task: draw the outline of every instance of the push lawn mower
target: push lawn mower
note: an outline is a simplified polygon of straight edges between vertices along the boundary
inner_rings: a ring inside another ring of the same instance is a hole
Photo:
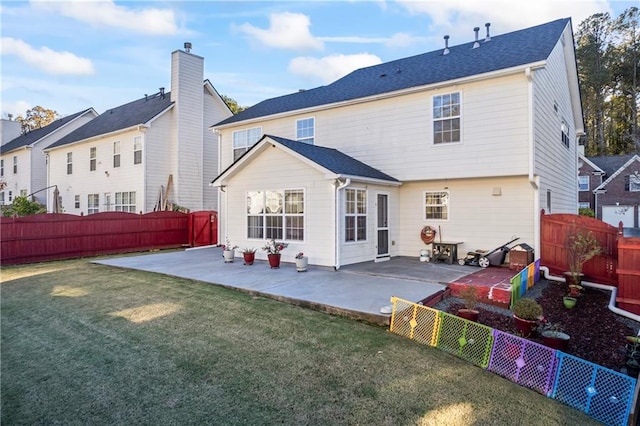
[[[507,254],[510,250],[509,245],[519,239],[519,237],[517,237],[512,240],[490,251],[480,251],[482,250],[468,252],[466,257],[459,259],[458,262],[461,265],[478,266],[484,268],[491,266],[499,266],[503,264]]]

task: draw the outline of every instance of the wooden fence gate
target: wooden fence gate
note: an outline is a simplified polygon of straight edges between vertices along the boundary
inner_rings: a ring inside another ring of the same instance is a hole
[[[217,234],[217,227],[218,223],[217,212],[213,211],[201,211],[190,213],[189,224],[189,234],[190,238],[189,242],[192,247],[215,245],[218,243]]]

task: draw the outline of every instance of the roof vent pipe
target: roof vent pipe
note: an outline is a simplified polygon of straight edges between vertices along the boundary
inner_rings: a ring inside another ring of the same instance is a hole
[[[445,35],[444,37],[445,43],[445,48],[443,52],[443,55],[445,55],[449,54],[449,50],[448,45],[449,35]]]
[[[184,44],[184,48],[186,53],[190,53],[190,51],[192,47],[192,43],[190,42],[185,42]]]
[[[486,42],[491,41],[490,33],[489,29],[491,24],[489,23],[485,23],[486,31],[486,36],[484,41]]]
[[[479,32],[480,27],[474,27],[475,37],[475,41],[473,45],[473,49],[480,47],[479,40],[478,42]]]
[[[165,95],[165,89],[164,87],[160,87],[159,90],[159,92],[161,99],[164,99]]]

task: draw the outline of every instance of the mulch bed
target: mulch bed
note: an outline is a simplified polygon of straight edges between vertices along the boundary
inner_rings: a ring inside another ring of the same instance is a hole
[[[541,305],[543,309],[543,314],[549,322],[560,325],[561,330],[571,336],[567,349],[562,351],[616,371],[621,371],[625,363],[624,349],[626,342],[626,336],[636,335],[638,323],[631,321],[611,312],[608,308],[610,292],[591,288],[587,288],[573,309],[564,308],[562,297],[566,294],[565,283],[549,282],[536,299]],[[513,320],[508,311],[504,313],[493,309],[485,309],[480,305],[475,308],[480,311],[479,323],[489,326],[495,329],[517,335]],[[445,310],[449,313],[456,314],[458,309],[464,307],[461,303],[453,303]],[[536,332],[529,338],[538,343],[542,343],[540,336]]]

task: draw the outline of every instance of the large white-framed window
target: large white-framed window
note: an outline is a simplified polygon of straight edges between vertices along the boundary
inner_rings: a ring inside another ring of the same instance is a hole
[[[425,191],[424,196],[424,208],[425,213],[424,218],[427,220],[449,220],[449,205],[450,195],[448,191]]]
[[[18,170],[18,160],[17,156],[13,156],[13,160],[12,158],[13,164],[13,174],[17,174]]]
[[[365,189],[349,188],[345,190],[345,242],[367,241],[367,192]]]
[[[296,121],[296,141],[302,142],[313,145],[315,136],[315,117],[309,117],[311,118],[300,119]]]
[[[303,189],[290,189],[286,190],[263,190],[247,191],[247,238],[258,239],[272,239],[288,241],[303,241],[305,234],[304,220],[305,194]]]
[[[625,187],[625,191],[634,192],[639,192],[640,190],[640,174],[636,173],[634,174],[628,175],[624,177]]]
[[[113,144],[113,167],[115,168],[120,167],[121,154],[120,153],[120,141],[115,141]]]
[[[136,213],[136,192],[115,192],[115,205],[114,207],[115,211],[129,212]]]
[[[27,189],[21,189],[20,191],[20,195],[21,197],[25,197],[29,194],[27,194]]]
[[[233,132],[233,160],[235,161],[239,158],[253,146],[260,138],[262,134],[262,127],[254,127],[256,128],[245,129]]]
[[[433,97],[433,106],[432,110],[433,122],[433,143],[437,144],[456,143],[461,141],[461,96],[460,92],[455,92],[451,93],[439,95]]]
[[[72,152],[68,152],[67,155],[67,174],[70,175],[73,173],[73,157]]]
[[[135,136],[134,139],[133,149],[134,151],[134,164],[141,164],[142,162],[142,140],[141,136]]]
[[[88,194],[88,199],[87,197],[88,204],[87,209],[87,213],[90,214],[98,213],[99,211],[99,194]]]
[[[90,163],[90,171],[94,171],[96,170],[97,160],[97,151],[96,147],[91,147],[90,150],[90,157],[89,155]]]

